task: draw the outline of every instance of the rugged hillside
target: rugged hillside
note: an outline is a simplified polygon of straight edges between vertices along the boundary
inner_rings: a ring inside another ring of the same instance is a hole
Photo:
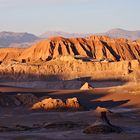
[[[25,43],[30,43],[34,42],[39,39],[38,37],[32,34],[26,33],[22,33],[8,32],[0,32],[0,47],[7,47],[11,46],[9,45],[14,46],[13,44],[15,44],[15,43],[19,45],[20,43],[21,45],[19,46],[22,46],[24,44],[25,47]]]
[[[70,38],[70,39],[59,37],[55,37],[44,40],[37,43],[31,47],[23,49],[13,48],[6,48],[0,49],[0,81],[11,80],[17,81],[39,80],[50,80],[54,81],[55,80],[66,79],[66,80],[79,78],[82,77],[91,77],[95,79],[117,79],[121,78],[122,79],[129,77],[130,78],[135,79],[140,76],[139,72],[140,64],[138,60],[140,60],[140,44],[139,40],[135,41],[128,40],[124,39],[114,39],[104,36],[91,36],[86,38]],[[122,61],[124,60],[130,60],[128,61]],[[119,61],[117,62],[112,62],[113,61]],[[113,63],[108,62],[110,61]]]
[[[17,60],[19,56],[20,56],[24,49],[20,48],[0,48],[0,62],[3,62],[11,60]]]
[[[115,39],[104,36],[89,36],[91,37],[83,38],[73,38],[67,39],[69,38],[56,37],[50,38],[39,42],[34,45],[30,48],[25,49],[20,56],[19,59],[27,59],[28,61],[45,60],[50,60],[51,58],[55,58],[58,56],[63,55],[67,55],[89,57],[94,60],[94,59],[98,61],[102,59],[107,59],[110,61],[130,60],[136,59],[140,60],[140,45],[139,41],[133,41],[125,39]]]

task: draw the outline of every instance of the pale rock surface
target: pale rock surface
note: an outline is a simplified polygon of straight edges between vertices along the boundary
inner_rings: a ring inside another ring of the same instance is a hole
[[[80,89],[81,90],[92,90],[94,88],[87,82],[85,83],[84,83]]]

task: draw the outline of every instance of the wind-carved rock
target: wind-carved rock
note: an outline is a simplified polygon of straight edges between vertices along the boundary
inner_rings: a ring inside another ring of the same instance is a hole
[[[86,128],[85,128],[83,132],[87,134],[93,134],[104,133],[102,134],[111,133],[118,133],[122,132],[122,129],[119,127],[112,124],[111,123],[106,114],[107,114],[107,112],[113,113],[111,111],[105,108],[99,107],[96,108],[97,113],[101,114],[100,115],[99,119],[94,123]]]

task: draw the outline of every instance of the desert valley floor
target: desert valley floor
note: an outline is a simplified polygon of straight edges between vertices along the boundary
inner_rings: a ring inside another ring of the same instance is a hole
[[[0,110],[0,140],[38,140],[42,139],[51,140],[78,140],[107,139],[105,140],[112,139],[128,139],[140,139],[140,101],[139,103],[140,95],[140,82],[132,82],[108,81],[104,81],[100,82],[94,81],[96,82],[90,82],[90,85],[94,86],[94,88],[89,90],[81,90],[77,89],[69,90],[50,90],[43,88],[24,88],[20,87],[8,86],[4,82],[0,87],[1,93],[11,97],[19,93],[26,94],[32,94],[40,98],[43,96],[47,97],[48,96],[52,98],[58,98],[64,100],[68,98],[75,97],[77,98],[83,108],[80,110],[57,110],[51,111],[37,110],[33,110],[28,106],[15,106],[1,107]],[[95,110],[98,106],[108,108],[112,113],[107,112],[107,115],[112,124],[119,126],[122,130],[122,133],[96,134],[87,134],[83,133],[85,128],[94,123],[98,120],[99,115]]]

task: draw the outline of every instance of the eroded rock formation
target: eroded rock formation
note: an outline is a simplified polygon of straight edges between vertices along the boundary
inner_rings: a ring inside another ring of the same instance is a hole
[[[66,108],[79,109],[81,107],[79,102],[77,98],[75,97],[73,98],[68,98],[66,101]]]
[[[39,98],[33,94],[29,93],[19,93],[15,95],[9,95],[1,93],[0,96],[0,107],[18,107],[23,106],[21,107],[26,107],[33,110],[47,110],[45,111],[52,110],[60,110],[58,109],[67,110],[81,110],[82,108],[81,104],[80,104],[78,99],[76,97],[68,98],[64,101],[60,99],[57,99],[49,97],[43,96]]]
[[[49,110],[53,110],[63,108],[65,108],[65,103],[60,99],[59,99],[48,98],[44,99],[41,101],[34,104],[33,104],[32,108],[33,110],[40,109]]]
[[[66,101],[66,103],[61,100],[62,99],[47,98],[40,101],[34,104],[33,103],[32,109],[35,110],[41,110],[39,109],[46,110],[50,110],[63,109],[67,109],[65,110],[70,109],[74,109],[79,110],[81,106],[80,105],[78,99],[74,97],[75,98],[68,98]]]
[[[68,39],[60,37],[53,37],[49,39],[42,41],[23,51],[24,52],[20,55],[19,59],[24,59],[32,61],[39,60],[39,59],[43,60],[47,60],[49,59],[58,57],[60,55],[70,55],[74,56],[76,55],[88,57],[99,60],[103,59],[107,59],[110,61],[129,60],[136,59],[140,59],[140,53],[139,55],[140,50],[140,46],[138,42],[137,44],[137,41],[133,41],[121,38],[122,39],[114,39],[104,36],[89,36],[91,37],[83,38],[74,38]]]
[[[29,48],[23,49],[17,49],[13,48],[5,49],[0,49],[0,76],[1,80],[5,80],[5,79],[18,81],[23,80],[42,80],[53,79],[51,80],[60,79],[72,79],[78,77],[85,76],[89,76],[100,78],[108,77],[109,78],[126,75],[140,68],[139,62],[140,56],[140,44],[138,40],[134,41],[123,39],[114,39],[104,36],[91,36],[86,38],[74,38],[68,39],[60,37],[55,37],[41,41]],[[120,61],[125,60],[127,61]]]
[[[81,90],[92,90],[94,88],[87,82],[85,83],[84,83],[80,89]]]
[[[106,114],[108,113],[106,112],[112,112],[108,110],[110,109],[99,107],[96,108],[97,113],[100,113],[100,117],[98,116],[99,117],[96,122],[89,126],[85,128],[83,132],[87,134],[101,134],[114,133],[118,133],[122,132],[122,129],[119,127],[111,124],[109,119],[108,119]]]

